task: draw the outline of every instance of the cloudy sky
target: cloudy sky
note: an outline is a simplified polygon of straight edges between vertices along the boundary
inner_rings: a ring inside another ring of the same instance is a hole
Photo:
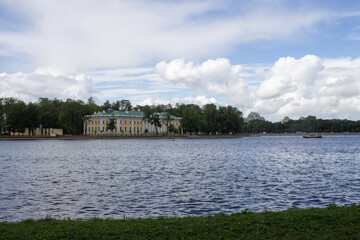
[[[251,111],[257,111],[268,120],[279,121],[286,115],[295,120],[301,116],[314,115],[323,118],[345,118],[355,120],[360,120],[360,4],[358,0],[221,0],[178,1],[167,0],[0,0],[0,97],[15,97],[27,101],[36,101],[40,97],[87,100],[92,95],[100,105],[107,99],[111,101],[129,99],[134,105],[139,104],[211,103],[236,106],[246,115]]]

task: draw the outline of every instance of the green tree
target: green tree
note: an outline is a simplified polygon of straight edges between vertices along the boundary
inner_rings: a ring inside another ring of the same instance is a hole
[[[59,116],[61,108],[63,103],[62,101],[57,99],[51,100],[47,98],[40,98],[38,103],[39,109],[39,118],[40,124],[45,130],[45,132],[47,128],[60,128]],[[47,134],[46,132],[43,134]]]
[[[15,99],[9,99],[8,105],[8,109],[6,115],[6,122],[9,132],[13,132],[13,133],[17,132],[22,133],[25,131],[26,125],[25,127],[26,109],[26,104],[22,101]]]
[[[78,135],[82,133],[83,127],[83,117],[87,114],[84,102],[80,100],[76,101],[71,99],[67,99],[67,101],[62,104],[59,116],[59,120],[62,128],[63,128],[65,133],[74,135]]]
[[[226,131],[224,131],[228,134],[230,133],[235,134],[240,133],[242,130],[243,120],[241,111],[240,111],[236,108],[231,106],[227,106],[225,110],[225,127]]]
[[[181,121],[181,126],[183,127],[184,131],[189,133],[190,135],[193,133],[194,133],[198,134],[200,129],[200,122],[202,118],[202,112],[199,106],[194,104],[189,104],[184,107],[182,118]]]
[[[173,133],[177,133],[177,129],[175,127],[171,122],[168,128],[168,132]]]
[[[112,108],[112,106],[109,100],[106,100],[102,106],[101,107],[102,110],[107,110]]]
[[[151,125],[155,127],[156,133],[157,136],[158,134],[158,127],[161,127],[161,123],[159,113],[156,112],[148,106],[149,107],[144,108],[144,113],[143,120],[148,121]]]
[[[115,120],[114,115],[112,115],[112,117],[109,121],[106,127],[107,132],[109,129],[112,133],[113,131],[116,127],[116,118]]]
[[[167,128],[167,135],[169,132],[169,128],[171,124],[171,123],[173,120],[173,119],[169,113],[166,113],[164,118],[165,124]]]
[[[27,106],[26,109],[26,116],[25,123],[26,129],[27,127],[29,131],[29,135],[34,135],[34,130],[36,130],[37,126],[38,128],[40,124],[39,111],[39,106],[36,104],[30,102]]]
[[[0,98],[0,135],[2,135],[4,133],[5,129],[5,122],[6,118],[5,107],[5,100],[4,98]]]
[[[218,113],[217,108],[215,104],[207,104],[203,106],[203,119],[201,125],[201,131],[207,134],[216,134],[218,122],[217,121],[217,117]]]

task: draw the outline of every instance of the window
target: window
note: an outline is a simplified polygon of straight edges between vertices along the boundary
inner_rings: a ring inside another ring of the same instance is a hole
[[[124,124],[126,124],[127,123],[125,119]]]
[[[125,132],[127,132],[127,127],[123,128],[125,129]]]
[[[129,124],[131,124],[131,120],[130,119]]]
[[[120,127],[120,132],[123,132],[122,127]]]

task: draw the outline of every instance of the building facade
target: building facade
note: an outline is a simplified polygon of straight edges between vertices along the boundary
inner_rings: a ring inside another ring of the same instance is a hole
[[[245,120],[245,122],[249,122],[254,120],[258,120],[265,121],[265,118],[260,116],[260,114],[255,112],[250,112],[248,116]]]
[[[107,110],[108,111],[96,112],[92,115],[88,115],[84,117],[84,125],[83,134],[88,136],[105,135],[142,135],[148,133],[153,134],[157,133],[156,132],[155,126],[150,124],[147,120],[143,120],[144,112],[140,111],[129,111]],[[171,123],[180,134],[181,131],[180,126],[180,122],[181,118],[175,117],[170,115],[172,121],[165,121],[167,113],[158,113],[161,124],[161,126],[156,129],[159,134],[164,134],[168,133],[168,129]],[[107,129],[112,123],[113,121],[114,129],[112,130]]]
[[[52,137],[63,136],[63,129],[49,128],[44,128],[40,127],[40,128],[33,129],[32,131],[27,128],[26,128],[24,132],[10,132],[10,136],[50,136]]]

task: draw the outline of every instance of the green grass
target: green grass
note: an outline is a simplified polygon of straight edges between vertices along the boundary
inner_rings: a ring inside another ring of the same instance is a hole
[[[19,222],[0,222],[0,239],[360,239],[360,206],[337,207],[331,204],[329,207],[321,209],[288,210],[279,212],[270,212],[254,213],[245,211],[231,215],[219,214],[214,216],[143,219],[129,219],[121,220],[93,218],[88,220],[57,220],[49,218],[38,220],[26,220]]]

